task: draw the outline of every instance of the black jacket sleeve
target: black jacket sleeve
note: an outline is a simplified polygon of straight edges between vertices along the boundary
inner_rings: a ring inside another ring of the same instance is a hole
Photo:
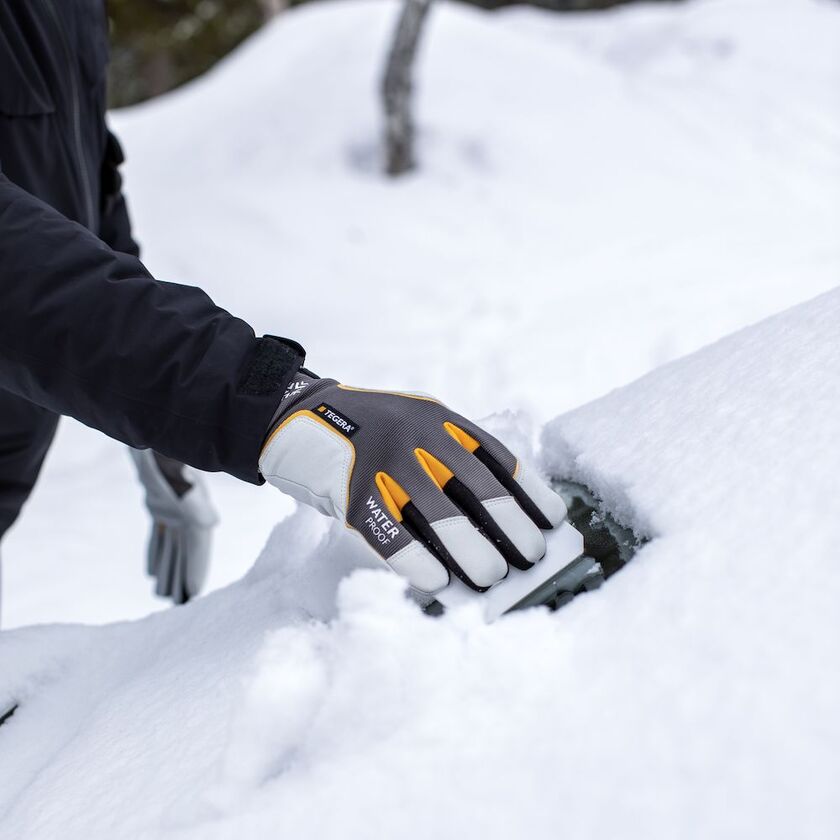
[[[0,387],[55,412],[67,415],[135,447],[147,447],[206,471],[222,470],[247,481],[260,482],[257,465],[260,447],[282,393],[303,360],[303,350],[297,343],[271,337],[257,339],[249,325],[217,307],[201,289],[156,281],[135,256],[113,250],[80,225],[73,223],[0,175]]]
[[[106,130],[106,141],[100,176],[101,189],[100,202],[100,238],[114,250],[130,254],[138,258],[141,250],[133,237],[131,223],[126,201],[122,188],[122,179],[120,168],[125,159],[121,145],[116,137],[110,130]]]

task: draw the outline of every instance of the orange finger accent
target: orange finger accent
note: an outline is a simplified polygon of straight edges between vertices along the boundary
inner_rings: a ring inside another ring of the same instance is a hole
[[[402,509],[411,499],[401,486],[390,476],[386,473],[382,472],[378,472],[375,477],[375,481],[386,505],[396,521],[402,522]]]
[[[425,450],[418,448],[413,451],[420,464],[435,484],[442,490],[443,490],[447,482],[454,477],[452,471],[436,458]]]
[[[443,424],[446,431],[460,444],[471,453],[475,452],[480,446],[479,442],[465,431],[452,423],[447,421]]]

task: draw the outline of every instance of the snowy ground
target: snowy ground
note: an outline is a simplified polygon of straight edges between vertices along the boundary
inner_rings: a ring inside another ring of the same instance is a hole
[[[437,622],[421,618],[400,596],[398,581],[383,573],[357,573],[334,598],[341,574],[362,560],[314,514],[301,513],[279,525],[255,569],[240,584],[138,624],[33,629],[0,640],[0,691],[26,703],[0,735],[0,838],[353,836],[658,836],[836,836],[840,821],[832,784],[838,776],[837,589],[831,547],[838,539],[836,500],[840,298],[834,293],[687,358],[552,423],[545,432],[545,463],[592,485],[618,514],[654,539],[625,573],[558,615],[520,615],[486,629],[469,611]],[[286,15],[201,83],[115,119],[131,159],[127,179],[149,267],[164,278],[198,283],[260,330],[295,336],[310,348],[310,366],[351,383],[431,390],[467,414],[521,410],[512,437],[735,329],[828,289],[840,275],[840,52],[840,6],[828,0],[699,0],[674,7],[642,7],[589,16],[553,16],[523,9],[492,15],[447,5],[434,10],[421,68],[422,172],[399,184],[384,183],[375,172],[378,119],[373,92],[394,6],[370,1],[314,6]],[[127,455],[90,431],[66,422],[35,499],[5,545],[5,623],[118,620],[159,608],[140,573],[145,523]],[[215,586],[241,576],[291,505],[275,493],[213,478],[222,515]]]

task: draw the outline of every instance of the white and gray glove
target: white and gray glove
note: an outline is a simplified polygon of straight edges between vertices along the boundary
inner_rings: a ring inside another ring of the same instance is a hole
[[[199,473],[186,465],[149,450],[140,450],[129,448],[137,468],[139,478],[145,490],[147,507],[152,518],[152,529],[148,546],[147,572],[156,580],[156,594],[170,598],[177,604],[182,604],[199,594],[206,580],[211,555],[212,529],[220,521],[210,499],[206,484]]]
[[[331,516],[358,532],[381,559],[423,593],[433,593],[447,586],[452,574],[477,591],[484,591],[506,577],[510,569],[528,569],[545,555],[546,545],[542,531],[559,525],[567,515],[564,501],[496,439],[434,399],[424,395],[353,388],[299,372],[283,397],[261,454],[258,468],[265,479],[277,488]]]

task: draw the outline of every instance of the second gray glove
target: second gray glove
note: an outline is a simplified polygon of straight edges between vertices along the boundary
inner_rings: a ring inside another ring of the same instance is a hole
[[[182,604],[199,594],[206,580],[210,561],[213,528],[220,521],[211,501],[205,482],[198,472],[176,461],[149,450],[138,450],[129,448],[147,497],[146,504],[153,521],[147,555],[147,570],[149,575],[156,579],[156,594],[170,598],[177,604]]]

